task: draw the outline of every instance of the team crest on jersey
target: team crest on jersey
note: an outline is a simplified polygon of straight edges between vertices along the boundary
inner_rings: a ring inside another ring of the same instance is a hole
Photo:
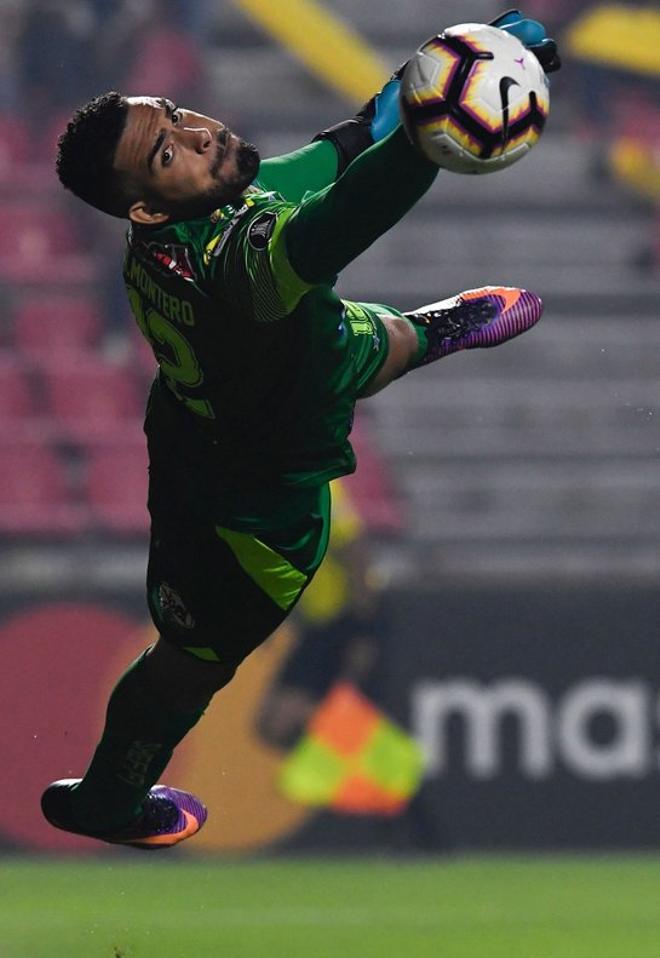
[[[250,246],[257,251],[262,251],[266,249],[275,227],[277,219],[276,213],[267,211],[255,217],[249,227],[247,236]]]
[[[195,282],[197,277],[191,263],[188,248],[182,244],[159,244],[152,242],[141,242],[139,252],[160,270],[168,275],[174,274],[189,282]]]
[[[158,589],[158,600],[160,607],[161,614],[166,621],[172,622],[181,628],[189,630],[195,627],[195,621],[192,615],[187,609],[180,595],[167,582],[162,582]]]

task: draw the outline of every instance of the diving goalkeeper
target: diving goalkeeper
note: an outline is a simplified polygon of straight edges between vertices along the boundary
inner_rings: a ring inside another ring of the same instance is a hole
[[[148,605],[160,637],[125,671],[110,697],[104,731],[84,778],[55,781],[42,795],[42,810],[53,826],[109,842],[148,848],[171,846],[195,834],[206,819],[206,808],[195,795],[157,783],[178,743],[199,720],[213,695],[229,682],[243,659],[276,629],[293,608],[321,563],[329,540],[330,480],[356,469],[349,438],[355,403],[413,370],[459,350],[496,345],[527,330],[541,317],[542,303],[532,292],[506,287],[484,287],[405,313],[384,305],[341,300],[332,289],[340,271],[400,219],[429,189],[439,170],[414,149],[398,122],[396,78],[353,119],[334,127],[297,152],[261,162],[257,150],[218,121],[161,98],[104,93],[77,111],[60,139],[57,166],[62,184],[92,207],[129,221],[123,274],[134,319],[153,348],[159,370],[149,396],[145,426],[149,449],[151,534],[147,584]],[[550,49],[541,27],[514,11],[495,23],[529,41],[543,62]]]

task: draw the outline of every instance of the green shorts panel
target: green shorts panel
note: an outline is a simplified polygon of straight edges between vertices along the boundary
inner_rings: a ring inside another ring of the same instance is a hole
[[[352,338],[352,352],[356,395],[358,398],[384,364],[389,350],[389,340],[386,328],[380,317],[382,315],[396,316],[400,315],[390,307],[369,303],[355,302],[343,300],[345,308],[345,320],[348,333]]]
[[[150,484],[150,505],[152,529],[147,580],[148,601],[152,619],[162,637],[198,658],[235,667],[284,621],[313,577],[326,552],[330,528],[330,493],[328,485],[300,492],[296,490],[244,497],[226,502],[222,511],[204,514],[198,506],[186,510],[183,497],[171,496],[171,469],[152,465]],[[243,510],[232,517],[231,509]]]

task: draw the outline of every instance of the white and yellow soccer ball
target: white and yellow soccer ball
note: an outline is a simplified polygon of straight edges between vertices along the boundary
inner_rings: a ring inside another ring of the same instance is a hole
[[[527,154],[539,139],[549,112],[549,88],[547,79],[538,60],[515,36],[489,25],[467,23],[451,27],[425,42],[407,64],[402,77],[400,97],[401,116],[409,138],[428,159],[453,172],[469,174],[484,174],[509,166]]]

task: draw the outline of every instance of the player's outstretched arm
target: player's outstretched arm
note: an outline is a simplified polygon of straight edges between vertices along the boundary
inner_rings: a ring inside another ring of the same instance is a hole
[[[266,159],[261,162],[257,179],[254,184],[262,190],[277,192],[289,202],[299,203],[307,192],[317,192],[335,181],[337,175],[338,161],[336,148],[328,141],[310,143],[293,152]]]
[[[390,135],[400,125],[399,104],[399,91],[405,62],[393,74],[384,86],[350,119],[341,122],[317,134],[313,142],[291,153],[263,160],[256,185],[266,190],[275,190],[290,202],[299,203],[307,192],[317,192],[334,182],[356,158],[376,143]],[[528,19],[518,9],[512,9],[494,19],[491,24],[515,36],[535,54],[546,72],[553,72],[561,66],[555,41],[546,35],[545,27],[537,21]]]
[[[398,127],[389,137],[373,146],[352,162],[344,174],[334,184],[304,200],[285,226],[285,238],[288,259],[296,274],[307,284],[332,283],[338,273],[400,219],[426,192],[437,175],[438,167],[426,160],[411,144],[402,128]]]
[[[244,216],[218,233],[207,247],[209,262],[205,281],[209,295],[217,296],[239,314],[257,322],[274,322],[295,311],[303,296],[315,286],[333,284],[338,272],[405,214],[431,185],[439,169],[411,145],[401,126],[393,134],[358,157],[334,184],[306,197],[298,204],[284,204],[275,197],[258,204],[253,214]],[[248,197],[245,213],[250,209]]]

